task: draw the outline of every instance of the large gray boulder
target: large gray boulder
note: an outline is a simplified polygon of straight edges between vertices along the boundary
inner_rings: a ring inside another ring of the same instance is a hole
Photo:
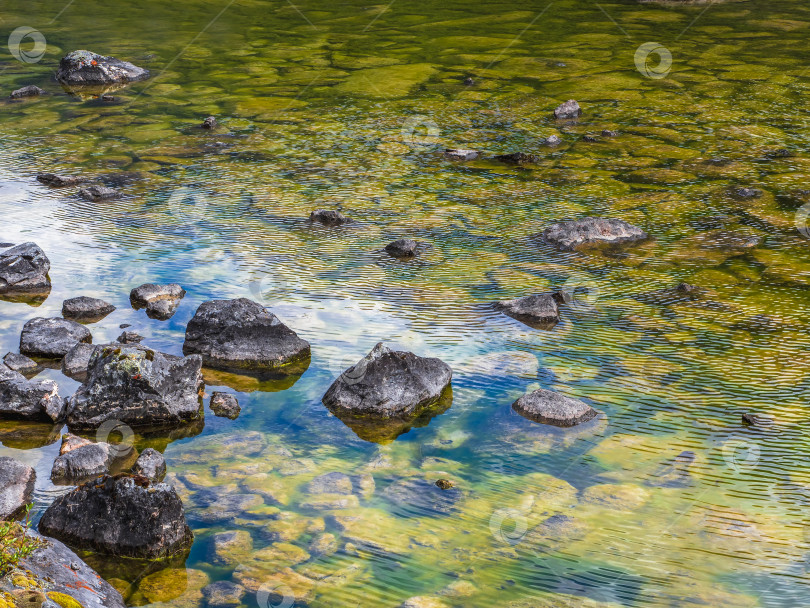
[[[598,412],[590,406],[581,401],[566,397],[554,391],[543,389],[538,389],[518,399],[512,406],[515,412],[528,419],[540,423],[560,427],[571,427],[591,420],[597,417]]]
[[[579,220],[554,223],[545,229],[541,235],[544,241],[561,251],[570,251],[582,247],[597,245],[616,245],[630,243],[645,240],[649,238],[647,233],[640,228],[618,219],[591,217],[586,217]]]
[[[20,344],[20,353],[25,355],[46,358],[62,359],[77,343],[92,343],[92,334],[85,326],[70,320],[62,318],[33,318],[26,322],[21,333]]]
[[[28,242],[6,249],[0,253],[0,294],[6,294],[35,295],[49,292],[51,287],[48,275],[50,263],[42,249],[34,243]]]
[[[51,422],[59,422],[64,419],[65,407],[65,401],[58,395],[58,385],[52,380],[29,380],[20,373],[10,369],[4,365],[0,364],[0,419],[23,420]]]
[[[85,50],[78,50],[70,53],[61,59],[56,75],[56,79],[63,84],[72,85],[106,85],[126,83],[145,79],[149,77],[149,72],[130,63],[112,57],[104,56]]]
[[[32,501],[36,478],[36,474],[33,468],[9,457],[0,457],[0,520],[10,519],[24,512],[26,506]]]
[[[125,603],[119,592],[103,579],[78,556],[60,541],[42,536],[29,529],[28,535],[39,541],[39,546],[31,554],[24,558],[10,574],[0,579],[0,590],[11,594],[20,593],[20,597],[31,597],[41,593],[50,598],[41,604],[43,608],[51,608],[77,606],[84,608],[125,608]],[[66,599],[65,596],[72,598],[75,604]],[[17,572],[23,575],[19,577],[14,576]],[[40,606],[37,602],[30,606]]]
[[[310,360],[310,344],[301,338],[261,304],[245,298],[208,301],[200,305],[187,327],[183,353],[202,355],[205,366],[217,369],[285,374],[295,374],[305,372]]]
[[[179,357],[161,353],[140,345],[102,346],[91,353],[87,377],[68,403],[67,423],[72,430],[94,430],[106,421],[115,420],[135,428],[163,428],[180,426],[203,417],[202,397],[203,383],[201,371],[202,360],[200,356]]]
[[[130,293],[130,302],[135,310],[145,308],[148,317],[160,320],[167,320],[173,316],[186,292],[180,285],[175,283],[163,285],[148,283],[132,289]]]
[[[369,354],[343,373],[330,387],[322,399],[325,406],[358,434],[362,438],[372,441],[390,440],[410,428],[411,424],[400,425],[401,422],[414,422],[423,415],[434,415],[447,409],[451,400],[450,386],[452,377],[452,369],[439,359],[420,357],[410,352],[392,351],[382,343],[378,343]]]
[[[175,490],[166,483],[152,484],[143,477],[116,477],[104,476],[82,485],[56,499],[43,515],[38,527],[41,533],[58,539],[75,549],[92,551],[109,555],[151,559],[168,557],[185,552],[193,542],[193,535],[186,522],[183,505]]]
[[[495,309],[535,329],[552,329],[560,320],[558,305],[558,297],[554,294],[537,294],[515,299],[496,302]]]

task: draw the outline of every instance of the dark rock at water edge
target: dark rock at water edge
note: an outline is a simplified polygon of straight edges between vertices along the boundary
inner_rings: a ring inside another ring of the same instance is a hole
[[[537,389],[531,393],[524,395],[512,404],[513,410],[522,416],[534,422],[565,428],[575,426],[591,420],[597,417],[598,412],[590,406],[581,401],[566,397],[556,392],[544,389]]]
[[[51,478],[55,483],[65,485],[74,485],[103,474],[109,473],[112,465],[119,456],[119,450],[114,446],[105,442],[96,443],[73,436],[63,437],[63,445],[60,455],[55,459],[51,474]],[[70,446],[71,442],[78,445]]]
[[[56,78],[59,82],[70,85],[106,85],[124,83],[141,80],[148,78],[149,72],[130,63],[112,57],[104,56],[85,50],[78,50],[70,53],[61,59]]]
[[[68,351],[62,361],[62,365],[61,370],[64,375],[78,381],[83,381],[86,377],[91,355],[98,346],[85,343],[79,343]]]
[[[577,101],[572,99],[560,104],[554,111],[555,118],[560,119],[571,119],[579,117],[582,113],[582,111]]]
[[[14,371],[24,374],[32,374],[38,370],[39,366],[35,361],[24,355],[10,352],[4,356],[3,361],[6,367]]]
[[[289,375],[303,373],[310,363],[310,345],[259,303],[243,298],[238,299],[207,301],[200,305],[187,327],[183,353],[188,354],[200,354],[206,366],[218,369],[237,371],[268,372]]]
[[[538,156],[521,152],[493,156],[494,160],[510,164],[520,165],[537,163],[539,160]]]
[[[99,320],[110,314],[115,310],[115,306],[103,300],[86,296],[80,296],[64,300],[62,308],[62,314],[64,318],[75,320]]]
[[[559,323],[560,319],[558,307],[558,297],[554,294],[537,294],[510,300],[496,302],[495,309],[533,328],[546,330],[551,329]]]
[[[137,333],[132,331],[125,331],[116,338],[116,342],[127,345],[138,344],[143,341],[144,337]]]
[[[36,478],[34,469],[10,457],[0,457],[0,520],[10,519],[23,513],[26,506],[32,501]]]
[[[201,371],[202,361],[199,356],[181,357],[169,355],[138,345],[100,347],[91,354],[86,380],[69,400],[67,422],[70,428],[76,430],[94,430],[107,420],[117,420],[131,427],[144,429],[178,427],[200,419],[203,415],[202,398],[203,383]]]
[[[20,353],[31,356],[55,359],[62,359],[77,343],[92,343],[92,333],[84,326],[71,320],[60,318],[34,318],[26,322],[21,333],[20,344]]]
[[[50,292],[51,286],[48,274],[50,267],[50,262],[41,248],[34,243],[28,242],[10,248],[0,253],[0,294],[38,294]]]
[[[210,401],[210,408],[216,416],[228,418],[232,420],[237,418],[241,411],[237,398],[232,394],[221,392],[213,392]]]
[[[144,477],[155,483],[162,481],[166,474],[167,469],[164,456],[159,452],[152,448],[146,448],[138,457],[132,469],[133,473]]]
[[[204,129],[208,130],[212,130],[216,128],[218,124],[215,117],[211,116],[205,118],[203,122],[200,126]]]
[[[622,220],[596,217],[586,217],[579,220],[560,222],[551,225],[545,229],[541,235],[544,241],[562,251],[571,251],[583,246],[594,245],[620,245],[645,240],[649,237],[643,230]]]
[[[168,557],[187,551],[193,540],[193,535],[186,522],[183,505],[175,490],[167,484],[150,484],[145,478],[126,476],[113,477],[105,476],[79,486],[67,494],[60,496],[44,513],[39,525],[40,532],[58,539],[76,549],[94,551],[109,555],[151,559]]]
[[[335,210],[330,210],[320,209],[311,212],[310,217],[310,222],[322,224],[326,226],[338,226],[350,223],[352,220],[340,212]]]
[[[49,422],[59,422],[64,418],[65,408],[65,401],[59,396],[57,384],[51,380],[29,380],[20,373],[10,369],[4,365],[0,365],[0,419],[23,420]]]
[[[121,197],[121,193],[116,189],[103,186],[90,186],[90,187],[79,189],[79,195],[86,200],[95,202],[97,201],[117,199]]]
[[[644,303],[660,305],[668,305],[697,300],[701,299],[705,294],[705,289],[683,282],[674,287],[662,289],[635,295],[634,298]]]
[[[415,257],[420,247],[420,243],[418,241],[411,239],[399,239],[388,244],[385,248],[386,252],[393,257],[400,258],[408,258]]]
[[[10,95],[10,99],[20,99],[24,98],[35,97],[47,94],[46,91],[40,88],[35,85],[28,85],[13,91]]]
[[[742,423],[746,425],[761,428],[767,428],[773,426],[774,420],[772,416],[750,412],[746,412],[741,415]]]
[[[159,320],[167,320],[173,316],[186,292],[180,285],[175,283],[163,285],[148,283],[132,289],[130,293],[130,301],[133,308],[137,310],[142,308],[146,309],[147,316]]]
[[[44,173],[42,174],[38,174],[36,179],[42,183],[54,187],[63,187],[72,186],[88,182],[89,180],[82,176],[63,176],[51,173]]]

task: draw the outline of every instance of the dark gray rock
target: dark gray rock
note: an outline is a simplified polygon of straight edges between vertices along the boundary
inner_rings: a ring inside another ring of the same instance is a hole
[[[32,242],[28,242],[10,248],[0,253],[0,294],[40,294],[49,292],[51,287],[48,275],[50,263],[42,249]]]
[[[57,498],[45,512],[39,524],[39,531],[63,542],[74,548],[110,555],[150,559],[169,557],[187,551],[193,540],[193,535],[186,522],[183,505],[175,490],[167,484],[150,484],[145,478],[125,476],[113,477],[105,476],[84,484]]]
[[[28,380],[20,373],[0,365],[0,419],[25,420],[49,422],[59,422],[64,418],[65,408],[65,401],[59,396],[57,384],[50,380]]]
[[[408,478],[396,481],[387,487],[383,492],[384,497],[398,507],[398,514],[417,517],[426,516],[447,515],[456,510],[456,503],[462,498],[463,494],[459,488],[453,487],[443,490],[431,482],[424,479],[414,478]]]
[[[237,418],[241,411],[237,398],[232,394],[221,392],[213,392],[210,401],[210,408],[216,416],[228,418],[232,420]]]
[[[218,125],[215,117],[211,116],[205,118],[201,126],[204,129],[211,130],[215,129]]]
[[[95,443],[73,435],[64,436],[60,455],[55,459],[51,474],[51,480],[60,485],[75,485],[109,472],[119,453],[116,447],[104,442]]]
[[[26,322],[23,328],[20,340],[20,353],[36,357],[62,359],[77,343],[92,343],[92,333],[84,326],[73,321],[61,318],[35,318]]]
[[[166,474],[166,464],[164,456],[159,452],[152,448],[146,448],[139,456],[134,465],[132,471],[135,474],[145,477],[154,483],[162,481]]]
[[[202,589],[202,594],[206,601],[207,608],[238,608],[242,605],[242,601],[247,592],[245,588],[237,584],[230,581],[218,581],[208,585]]]
[[[201,354],[206,366],[217,369],[292,374],[302,373],[308,367],[310,359],[310,345],[259,303],[243,298],[231,300],[215,300],[202,303],[187,326],[183,353],[188,354]]]
[[[560,119],[573,119],[578,117],[583,113],[577,101],[572,99],[560,104],[554,111],[555,118]]]
[[[553,294],[537,294],[510,300],[496,302],[495,309],[533,328],[546,330],[551,329],[560,321],[557,297]]]
[[[42,95],[47,94],[46,91],[40,88],[35,85],[29,85],[13,91],[10,95],[10,99],[19,99],[31,97],[36,97]]]
[[[60,541],[42,536],[33,531],[29,531],[30,535],[40,541],[40,546],[18,564],[17,570],[25,573],[25,578],[34,579],[38,585],[49,593],[58,593],[73,598],[78,606],[85,608],[125,608],[125,604],[119,592],[103,579],[78,556]],[[11,593],[14,589],[13,575],[0,580],[0,589]],[[42,608],[69,608],[66,603],[47,600],[42,603]]]
[[[531,393],[524,395],[512,404],[513,410],[522,416],[535,422],[560,427],[572,427],[596,418],[598,413],[595,409],[581,401],[566,397],[556,392],[544,389],[537,389]]]
[[[175,283],[162,285],[148,283],[135,288],[130,293],[130,302],[135,310],[145,308],[148,317],[159,320],[167,320],[173,316],[186,292],[180,285]]]
[[[203,388],[201,369],[202,361],[199,356],[178,357],[158,352],[139,345],[121,347],[107,346],[96,349],[91,356],[86,380],[69,400],[67,422],[70,428],[76,430],[94,430],[107,420],[116,420],[135,428],[163,428],[180,426],[201,419],[203,415],[201,395]]]
[[[774,420],[772,416],[748,412],[746,412],[741,415],[742,424],[762,428],[767,428],[773,426]]]
[[[480,153],[474,150],[458,149],[445,149],[444,155],[447,159],[455,161],[467,161],[474,160],[480,157]]]
[[[39,365],[33,360],[28,357],[15,353],[9,352],[4,356],[3,361],[6,366],[14,371],[25,374],[33,373],[39,369]]]
[[[602,137],[609,138],[613,138],[618,137],[619,133],[618,131],[612,130],[603,130],[601,133]]]
[[[24,512],[26,506],[32,501],[36,478],[34,469],[10,457],[0,457],[0,520],[10,519]]]
[[[130,63],[112,57],[104,56],[85,50],[78,50],[70,53],[61,59],[56,78],[59,82],[69,85],[106,85],[126,83],[145,79],[149,77],[149,72]]]
[[[80,176],[63,176],[51,173],[46,173],[42,174],[38,174],[36,179],[42,183],[54,187],[61,187],[72,186],[88,182],[87,178]]]
[[[66,376],[78,381],[82,382],[86,377],[91,356],[97,346],[85,343],[78,343],[68,351],[62,361],[62,373]]]
[[[118,343],[127,345],[138,344],[142,342],[144,337],[135,332],[131,331],[124,331],[116,340]]]
[[[647,239],[649,235],[641,229],[622,220],[605,218],[586,217],[579,220],[560,222],[551,225],[543,231],[542,238],[549,244],[562,251],[570,251],[583,246],[603,244],[611,244],[615,245],[635,242]]]
[[[494,160],[510,164],[520,165],[537,163],[539,160],[538,156],[521,152],[493,156]]]
[[[81,296],[64,300],[62,308],[62,314],[64,318],[75,320],[95,321],[100,320],[115,310],[115,306],[106,302],[103,300],[86,296]]]
[[[121,197],[121,193],[117,190],[113,188],[103,186],[93,185],[79,190],[79,195],[86,200],[94,202],[105,200],[113,200]]]
[[[763,191],[759,189],[747,187],[741,187],[732,189],[732,194],[735,198],[742,199],[747,199],[758,198],[763,195]]]
[[[328,226],[337,226],[346,224],[351,222],[351,220],[340,212],[340,211],[319,209],[311,212],[310,221],[314,223],[319,223]]]
[[[410,239],[399,239],[388,244],[385,248],[386,252],[393,257],[400,258],[408,258],[416,256],[419,244],[416,240]]]

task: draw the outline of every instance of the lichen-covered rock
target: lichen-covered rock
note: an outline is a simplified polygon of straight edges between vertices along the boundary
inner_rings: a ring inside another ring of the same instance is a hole
[[[71,429],[94,430],[107,420],[116,420],[135,428],[163,428],[180,426],[200,419],[203,415],[201,395],[203,387],[201,369],[202,361],[199,356],[178,357],[161,353],[139,345],[123,346],[105,346],[94,350],[91,356],[86,380],[69,400],[67,422]]]
[[[6,366],[14,371],[25,374],[29,374],[35,372],[40,366],[33,360],[26,356],[10,352],[3,357],[3,362]]]
[[[160,320],[167,320],[173,316],[186,292],[180,285],[175,283],[162,285],[148,283],[132,289],[130,293],[130,302],[135,310],[145,308],[148,317]]]
[[[39,525],[40,532],[58,539],[74,548],[118,556],[152,559],[172,556],[186,551],[194,539],[186,521],[182,502],[173,488],[165,483],[151,484],[143,478],[126,476],[120,477],[105,476],[84,484],[57,498],[43,515]]]
[[[232,420],[238,418],[241,409],[237,399],[234,395],[222,392],[213,392],[210,401],[210,407],[214,414],[219,417],[225,417]]]
[[[252,538],[248,532],[244,530],[234,530],[217,533],[213,535],[209,546],[208,559],[211,563],[217,566],[236,566],[248,557],[253,548],[253,543]]]
[[[310,213],[310,222],[322,224],[326,226],[338,226],[351,223],[351,219],[347,217],[339,211],[319,209]]]
[[[56,75],[56,79],[63,84],[74,85],[105,85],[125,83],[142,80],[148,78],[149,72],[128,62],[111,57],[103,56],[87,50],[78,50],[70,53],[61,59]]]
[[[41,248],[34,243],[28,242],[11,247],[0,253],[0,294],[30,294],[35,295],[49,292],[51,287],[49,276],[50,262]]]
[[[166,474],[166,464],[164,456],[159,452],[152,448],[145,448],[138,457],[132,469],[133,473],[147,478],[154,483],[162,481]]]
[[[571,119],[579,117],[582,113],[581,108],[577,101],[572,99],[560,104],[554,111],[555,118],[560,119]]]
[[[207,301],[200,305],[187,327],[183,353],[201,355],[206,366],[218,369],[289,374],[302,373],[308,367],[310,359],[310,345],[259,303],[243,298],[238,299]]]
[[[67,319],[88,321],[91,320],[100,320],[115,310],[115,306],[103,300],[86,296],[81,296],[64,300],[62,308],[62,316]]]
[[[597,417],[598,412],[584,402],[566,397],[556,392],[544,389],[538,389],[516,400],[512,407],[518,414],[532,421],[559,427],[571,427],[588,421]]]
[[[0,365],[0,419],[40,421],[47,422],[59,422],[64,419],[65,407],[65,401],[58,395],[58,385],[52,380],[29,380],[20,373],[10,369],[4,365]]]
[[[551,225],[543,231],[542,236],[543,240],[561,251],[571,251],[580,247],[591,245],[608,244],[616,245],[635,242],[647,239],[649,235],[641,229],[622,220],[596,217],[586,217],[579,220],[560,222]]]
[[[36,474],[33,468],[9,457],[0,457],[0,520],[10,519],[23,512],[32,499],[36,480]]]
[[[531,327],[538,329],[551,329],[560,321],[557,298],[554,294],[537,294],[529,296],[497,302],[495,308],[507,315]]]
[[[60,318],[35,318],[27,321],[23,327],[20,340],[20,353],[31,356],[56,359],[61,359],[78,343],[92,343],[92,333],[84,326],[71,320]]]

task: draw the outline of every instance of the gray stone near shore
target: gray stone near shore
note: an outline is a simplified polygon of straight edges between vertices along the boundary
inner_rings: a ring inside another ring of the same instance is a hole
[[[51,286],[48,274],[50,267],[50,262],[42,249],[33,242],[27,242],[22,244],[11,247],[0,253],[0,295],[7,294],[39,294],[48,292]]]
[[[103,300],[86,296],[79,296],[63,301],[62,314],[64,318],[74,320],[99,320],[110,314],[115,310],[115,306]]]
[[[310,344],[301,338],[261,304],[245,298],[229,300],[215,300],[202,303],[187,326],[183,353],[188,354],[200,354],[207,367],[228,370],[239,370],[285,374],[300,373],[308,367],[310,356]]]
[[[33,468],[9,457],[0,457],[0,520],[10,519],[22,513],[27,505],[32,501],[36,478],[36,474]]]
[[[146,308],[147,317],[159,320],[167,320],[173,316],[186,292],[179,284],[174,283],[163,285],[148,283],[130,290],[130,302],[134,309]]]
[[[25,374],[34,372],[40,367],[35,361],[24,355],[10,352],[3,357],[3,362],[6,366],[14,371]]]
[[[591,217],[586,217],[578,220],[554,223],[545,229],[541,235],[544,241],[561,251],[571,251],[583,246],[603,244],[608,245],[614,245],[630,243],[648,239],[648,234],[640,228],[619,219]]]
[[[480,157],[480,152],[474,150],[458,149],[445,149],[444,155],[447,159],[455,161],[467,161],[474,160]]]
[[[141,453],[137,459],[132,469],[132,473],[145,477],[154,483],[162,481],[166,474],[167,469],[164,456],[159,452],[152,448],[146,448]]]
[[[538,329],[552,329],[560,320],[558,305],[558,297],[554,294],[536,294],[515,299],[502,301],[495,303],[495,309],[531,327]]]
[[[70,439],[63,437],[63,445],[60,455],[55,459],[51,473],[51,480],[62,485],[73,485],[110,472],[110,468],[118,456],[118,451],[116,447],[104,442],[95,443],[70,435]]]
[[[25,355],[53,359],[62,359],[77,343],[92,343],[92,334],[85,326],[70,320],[62,318],[34,318],[26,322],[21,333],[19,352]]]
[[[0,365],[0,420],[24,420],[50,422],[59,422],[64,419],[65,407],[65,400],[58,395],[58,386],[53,380],[29,380],[20,373],[10,369],[4,365]]]
[[[556,392],[544,389],[538,389],[521,397],[512,406],[513,410],[522,416],[532,421],[558,427],[572,427],[596,418],[598,413],[594,408],[581,401],[567,397]]]
[[[351,223],[350,219],[340,212],[335,210],[318,209],[310,213],[310,222],[322,224],[326,226],[338,226]]]
[[[61,83],[69,85],[105,85],[125,83],[142,80],[148,78],[149,72],[128,62],[117,59],[113,57],[105,56],[86,50],[78,50],[70,53],[61,59],[55,78]]]
[[[232,394],[221,392],[213,392],[210,401],[210,407],[215,416],[228,418],[232,420],[237,418],[242,410],[236,397]]]
[[[560,104],[554,111],[555,118],[560,119],[571,119],[579,117],[582,113],[581,108],[577,101],[572,99]]]

